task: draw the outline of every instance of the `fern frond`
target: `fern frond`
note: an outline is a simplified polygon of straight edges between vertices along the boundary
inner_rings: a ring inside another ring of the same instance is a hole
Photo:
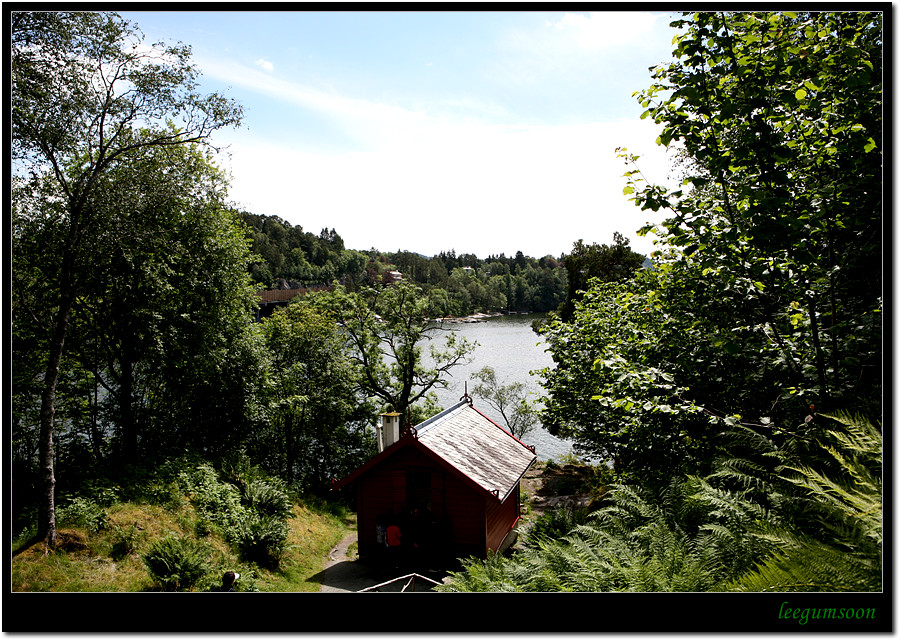
[[[881,590],[880,575],[869,561],[847,555],[817,541],[804,541],[800,547],[787,552],[774,555],[751,571],[729,585],[730,590],[743,591],[860,591]]]

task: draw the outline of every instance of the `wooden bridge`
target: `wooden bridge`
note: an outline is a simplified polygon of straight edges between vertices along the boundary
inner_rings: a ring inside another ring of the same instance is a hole
[[[274,312],[275,308],[286,306],[292,299],[298,295],[305,295],[306,293],[325,290],[329,288],[327,285],[316,285],[309,287],[291,288],[281,289],[270,289],[257,291],[258,301],[258,306],[256,316],[257,321],[269,316]]]

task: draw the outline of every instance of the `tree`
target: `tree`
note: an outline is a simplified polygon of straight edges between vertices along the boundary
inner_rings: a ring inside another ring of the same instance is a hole
[[[510,433],[521,440],[537,425],[537,410],[527,397],[528,393],[525,384],[521,382],[516,382],[506,385],[497,380],[496,373],[492,367],[486,366],[471,375],[478,382],[472,389],[472,394],[483,399],[491,407],[501,415]]]
[[[629,484],[607,493],[614,503],[562,541],[544,541],[538,550],[519,556],[526,566],[500,560],[483,572],[507,589],[610,589],[879,590],[881,586],[881,431],[861,418],[849,419],[843,412],[881,412],[881,379],[876,373],[881,352],[881,221],[882,15],[867,13],[752,13],[693,13],[676,22],[676,62],[658,67],[653,87],[637,97],[661,127],[660,144],[679,143],[685,155],[685,190],[645,184],[634,158],[625,152],[631,182],[625,189],[640,207],[671,212],[654,231],[663,239],[652,269],[615,284],[593,280],[569,323],[554,322],[544,328],[557,366],[545,372],[547,417],[588,451],[616,461],[616,470]],[[823,407],[847,428],[835,429]]]
[[[865,15],[697,14],[675,24],[687,28],[677,39],[676,56],[685,60],[656,70],[662,81],[640,97],[663,128],[660,143],[680,139],[691,162],[684,166],[694,190],[673,192],[641,183],[639,169],[628,171],[632,182],[626,189],[646,209],[670,208],[673,215],[655,230],[667,245],[656,254],[654,268],[618,284],[596,284],[575,309],[571,327],[548,326],[546,335],[558,367],[547,373],[547,422],[561,433],[573,434],[588,452],[623,463],[616,469],[640,481],[662,481],[667,474],[707,473],[713,456],[735,446],[729,440],[738,424],[783,442],[794,432],[811,439],[818,431],[817,413],[837,408],[879,412],[881,383],[876,374],[880,349],[880,279],[880,159],[866,139],[880,128],[880,84],[876,81],[852,97],[852,89],[878,65],[880,35],[879,18]],[[814,103],[794,95],[814,70],[818,89]],[[804,47],[819,52],[815,62],[798,56]],[[821,28],[838,30],[841,38],[823,38]],[[797,144],[812,155],[793,158]]]
[[[697,323],[696,315],[679,313],[685,307],[665,308],[662,303],[663,293],[669,291],[668,267],[640,272],[634,280],[618,283],[592,282],[568,323],[555,318],[539,327],[555,363],[541,372],[543,391],[541,420],[552,434],[574,440],[574,447],[585,457],[613,464],[618,478],[641,484],[666,485],[672,477],[709,471],[718,431],[710,429],[710,419],[718,421],[690,400],[702,396],[712,407],[720,407],[726,390],[746,384],[753,373],[742,362],[715,356],[719,334],[708,334],[709,325]],[[709,298],[685,299],[688,312]],[[765,395],[748,391],[756,402]],[[722,311],[719,306],[711,306],[711,312]]]
[[[565,321],[571,319],[576,301],[580,299],[587,287],[588,281],[595,277],[605,282],[613,282],[632,277],[643,264],[645,257],[631,250],[629,246],[630,241],[615,231],[613,245],[584,244],[580,239],[574,244],[572,253],[565,257],[564,263],[567,273],[566,298],[559,310],[560,317]]]
[[[185,439],[172,436],[194,410],[183,407],[180,415],[151,402],[163,394],[166,407],[180,406],[179,398],[195,383],[173,375],[186,362],[211,385],[229,368],[224,364],[242,351],[241,343],[250,339],[247,329],[256,299],[245,269],[250,256],[242,237],[244,229],[225,205],[226,179],[199,147],[182,145],[174,147],[148,147],[128,163],[111,167],[97,183],[94,199],[99,216],[111,221],[88,240],[94,268],[82,277],[80,304],[73,311],[70,350],[104,390],[118,431],[120,460],[133,463],[137,460],[139,440],[186,444]],[[206,393],[189,403],[197,409],[190,432],[198,443],[212,409]],[[238,433],[246,421],[241,411],[229,414],[227,424]],[[207,341],[212,335],[226,346],[227,356]],[[217,438],[223,443],[230,439],[219,425]],[[154,419],[161,411],[166,414],[165,428]],[[167,437],[156,439],[150,429],[166,431]],[[248,376],[259,367],[244,361]],[[243,395],[238,388],[231,389],[231,397]],[[207,367],[210,360],[218,358],[217,366]],[[221,398],[214,402],[219,408],[226,404]],[[142,455],[152,454],[145,446]]]
[[[189,46],[144,45],[142,35],[135,26],[110,13],[18,12],[12,14],[12,148],[18,174],[36,181],[48,174],[55,188],[51,197],[60,203],[55,220],[59,227],[58,276],[46,294],[53,303],[52,336],[48,343],[41,404],[40,462],[43,476],[44,505],[39,516],[39,533],[52,547],[56,535],[54,499],[53,434],[56,389],[71,314],[88,264],[85,241],[94,230],[111,221],[100,217],[95,199],[98,180],[115,165],[129,162],[141,149],[207,142],[214,130],[240,122],[240,108],[217,93],[205,97],[195,92],[197,70],[190,62]],[[176,126],[163,124],[170,119]]]
[[[336,286],[332,292],[321,292],[305,296],[298,304],[309,304],[329,314],[340,326],[351,346],[352,360],[361,372],[360,385],[370,396],[377,397],[391,409],[406,416],[409,408],[428,394],[434,387],[447,387],[446,377],[454,367],[466,362],[475,345],[440,326],[431,319],[434,315],[430,297],[423,295],[420,289],[407,282],[383,287],[372,287],[348,294],[342,286]],[[432,342],[438,334],[445,334],[443,346],[430,345],[428,363],[423,356],[423,342]]]
[[[331,479],[344,475],[374,454],[374,439],[367,429],[374,421],[374,406],[360,395],[359,372],[352,367],[347,343],[332,319],[308,306],[294,304],[276,312],[264,321],[261,328],[271,361],[267,376],[270,393],[271,433],[258,443],[260,457],[266,459],[270,467],[289,482],[315,492],[327,490]]]
[[[669,210],[673,214],[654,230],[664,243],[677,249],[673,263],[714,275],[718,294],[743,309],[744,325],[773,345],[781,365],[792,372],[784,385],[822,409],[835,408],[859,398],[873,409],[878,405],[882,290],[882,14],[869,12],[771,13],[703,13],[690,14],[672,24],[684,30],[676,37],[675,62],[656,68],[652,88],[638,94],[647,115],[663,126],[658,142],[666,146],[678,143],[689,159],[683,182],[692,188],[673,191],[644,183],[637,168],[628,172],[633,182],[625,189],[643,209]]]
[[[199,148],[186,145],[147,149],[127,165],[117,165],[98,181],[95,202],[109,212],[111,222],[84,240],[92,265],[82,276],[78,301],[73,307],[57,395],[55,443],[57,495],[90,475],[122,470],[122,464],[146,463],[188,446],[215,456],[246,439],[258,410],[261,351],[250,330],[257,298],[245,271],[249,258],[241,225],[224,203],[224,178]],[[19,215],[13,216],[17,239],[13,284],[20,294],[12,316],[20,340],[47,341],[46,321],[29,322],[30,314],[42,318],[52,312],[37,293],[54,277],[55,244],[48,241],[56,227],[50,221],[37,217],[26,224]],[[18,440],[25,443],[38,423],[26,407],[40,404],[40,368],[32,368],[34,345],[16,340],[16,376],[29,391],[16,397],[14,431]],[[13,482],[29,482],[22,467]],[[17,196],[14,211],[25,201]],[[29,466],[35,455],[25,454]],[[128,214],[113,215],[116,208]]]

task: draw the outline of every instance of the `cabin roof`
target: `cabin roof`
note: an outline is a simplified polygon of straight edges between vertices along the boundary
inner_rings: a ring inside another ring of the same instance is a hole
[[[419,441],[429,449],[472,480],[484,490],[495,494],[503,502],[536,459],[535,452],[475,408],[465,399],[456,405],[415,427]]]
[[[413,437],[405,436],[334,485],[334,489],[346,485],[403,447],[413,444],[423,449],[462,476],[472,485],[495,496],[501,502],[505,501],[525,473],[536,460],[535,452],[471,405],[465,398],[457,404],[421,423],[413,429]]]

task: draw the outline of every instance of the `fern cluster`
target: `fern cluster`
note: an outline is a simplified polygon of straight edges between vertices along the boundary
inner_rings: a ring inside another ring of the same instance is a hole
[[[171,533],[153,544],[142,556],[143,562],[151,578],[167,591],[189,590],[201,580],[212,568],[209,561],[211,550],[207,544]]]
[[[779,478],[797,490],[796,496],[807,516],[804,528],[792,529],[784,526],[768,529],[761,528],[759,535],[777,550],[755,569],[733,581],[729,588],[745,591],[879,591],[882,587],[883,512],[882,507],[882,437],[880,429],[864,419],[846,414],[836,414],[830,417],[841,427],[828,428],[816,443],[823,454],[822,465],[830,468],[828,474],[792,456],[786,456],[779,468]]]
[[[756,439],[755,456],[719,460],[716,472],[705,478],[691,477],[675,479],[663,490],[653,491],[631,485],[612,485],[602,506],[577,524],[567,512],[548,516],[543,529],[551,531],[550,523],[569,523],[565,535],[530,535],[523,550],[511,557],[492,556],[485,562],[470,560],[439,591],[473,591],[876,591],[881,589],[882,508],[881,503],[882,447],[880,429],[860,418],[836,414],[833,425],[811,443],[820,456],[804,451],[804,464],[791,448],[779,449],[763,439]]]
[[[224,474],[230,481],[220,480],[219,475],[213,467],[207,464],[200,464],[190,471],[183,471],[177,476],[182,486],[191,496],[191,500],[200,516],[200,529],[217,530],[236,547],[243,559],[276,569],[287,548],[288,526],[286,521],[293,516],[293,503],[283,482],[275,478],[266,478],[255,469],[247,469],[236,475],[235,467],[226,467]]]

